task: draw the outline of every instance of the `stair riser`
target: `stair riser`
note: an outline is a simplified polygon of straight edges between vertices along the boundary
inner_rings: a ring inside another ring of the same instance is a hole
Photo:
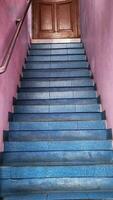
[[[95,87],[79,87],[81,88],[77,87],[78,88],[72,87],[61,87],[63,88],[59,87],[61,88],[57,87],[51,87],[53,88],[49,87],[51,88],[44,87],[46,88],[42,87],[44,88],[33,88],[29,87],[31,88],[18,88],[18,92],[32,92],[30,93],[35,92],[66,92],[66,91],[68,92],[72,91],[76,92],[81,91],[95,91]]]
[[[41,100],[39,99],[35,100],[37,99],[33,100],[34,99],[30,100],[26,100],[28,99],[22,100],[15,100],[17,101],[13,103],[16,105],[49,105],[47,104],[51,105],[49,104],[54,105],[65,105],[69,104],[67,105],[73,105],[71,104],[76,105],[86,105],[93,104],[91,105],[98,103],[98,98],[91,98],[87,99],[89,98],[84,99],[86,98],[81,99],[83,98],[73,99],[75,98],[71,99],[65,99],[61,98],[63,99],[41,99]]]
[[[61,141],[65,140],[66,141],[83,140],[103,140],[112,139],[112,135],[111,130],[90,130],[82,131],[84,130],[74,131],[60,131],[54,130],[56,131],[8,131],[4,132],[4,139],[10,141],[41,141],[45,140],[50,141]]]
[[[74,151],[67,152],[63,151],[55,151],[53,152],[25,152],[23,155],[23,152],[17,153],[19,152],[13,153],[15,152],[9,153],[5,153],[4,156],[4,161],[3,163],[9,166],[9,165],[14,166],[12,165],[25,166],[25,165],[30,166],[36,165],[39,166],[58,166],[62,165],[66,166],[72,166],[89,164],[113,164],[113,152],[111,151],[84,151],[80,152]],[[81,176],[78,172],[77,175],[77,176]],[[94,173],[95,177],[96,176],[98,175]],[[87,177],[88,175],[85,171]],[[91,170],[88,167],[89,171]],[[110,170],[109,171],[107,175],[109,174]],[[101,176],[101,172],[99,175]],[[85,168],[83,169],[85,170]],[[72,172],[73,174],[73,171]]]
[[[73,69],[79,68],[83,69],[84,68],[88,68],[89,66],[88,62],[83,62],[85,61],[79,62],[75,61],[71,61],[65,62],[67,61],[62,62],[64,61],[54,62],[45,62],[42,61],[38,62],[27,62],[26,64],[26,68],[29,69],[55,69],[53,68],[58,69],[64,68],[62,69],[67,68],[75,68]]]

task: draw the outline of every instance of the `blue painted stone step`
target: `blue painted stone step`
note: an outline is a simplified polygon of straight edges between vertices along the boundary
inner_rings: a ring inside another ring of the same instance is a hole
[[[68,98],[68,99],[72,98],[76,99],[77,98],[96,98],[96,91],[76,91],[78,92],[74,91],[65,91],[67,92],[63,91],[65,92],[61,91],[63,92],[22,92],[18,93],[18,99],[24,100],[25,99],[29,100],[32,99],[32,100],[35,99],[33,100],[38,99],[53,99]]]
[[[108,177],[112,178],[113,176],[113,167],[112,165],[106,166],[108,165],[97,165],[93,166],[87,165],[89,166],[37,166],[31,167],[33,166],[27,167],[0,167],[0,178],[3,179],[31,179],[50,178],[67,178],[88,177],[86,178],[91,177]],[[35,183],[35,180],[34,181]],[[113,188],[113,185],[112,186]]]
[[[85,140],[103,140],[112,139],[112,133],[110,129],[106,129],[104,130],[76,130],[58,131],[59,130],[51,131],[29,131],[31,130],[23,131],[5,131],[4,134],[4,140],[7,141],[41,141],[45,140],[46,141],[60,141],[66,140],[64,141]]]
[[[76,112],[74,113],[78,112],[82,113],[83,112],[100,112],[100,105],[98,104],[91,104],[87,105],[26,105],[22,106],[24,105],[19,105],[15,106],[14,111],[16,113],[55,113],[64,112],[62,113],[67,112]]]
[[[28,78],[30,79],[22,79],[21,84],[21,88],[24,87],[24,88],[37,87],[35,88],[40,87],[89,87],[94,86],[94,85],[93,81],[88,78],[75,78],[77,79],[73,78],[72,79],[68,78],[62,79],[58,78],[53,80],[41,80],[40,78],[40,81],[37,77],[37,79],[32,78],[34,79]]]
[[[41,122],[48,121],[46,122],[51,121],[66,121],[64,120],[68,121],[72,121],[77,120],[75,121],[83,120],[87,120],[85,121],[92,120],[99,120],[103,119],[103,114],[101,113],[76,113],[73,112],[69,113],[32,113],[34,114],[30,113],[21,113],[23,114],[14,113],[12,117],[11,121],[26,122],[28,121],[29,122],[38,121],[40,122],[43,121]]]
[[[24,78],[43,78],[41,77],[45,78],[43,77],[47,78],[52,77],[52,78],[63,77],[67,77],[65,78],[72,77],[86,77],[86,78],[91,76],[91,72],[87,69],[80,69],[82,70],[76,69],[59,69],[61,70],[55,69],[51,70],[49,69],[35,70],[37,69],[31,70],[27,70],[25,69],[23,73]]]
[[[31,56],[29,55],[27,59],[28,63],[30,60],[31,62],[44,61],[52,61],[50,62],[55,61],[86,61],[87,59],[86,55],[54,55],[48,56],[50,55],[46,55],[42,56],[44,55],[39,56],[41,55]]]
[[[31,100],[26,98],[25,100],[17,100],[13,103],[16,105],[68,105],[66,104],[71,105],[85,105],[92,104],[92,105],[97,103],[98,105],[98,98],[80,98],[74,99],[76,98],[69,98],[71,99],[67,98],[53,99],[31,99]]]
[[[99,190],[101,192],[112,192],[113,190],[113,178],[101,178],[103,177],[97,178],[92,177],[94,178],[87,177],[89,178],[52,178],[28,179],[16,179],[2,180],[1,194],[11,194],[11,193],[15,194],[19,194],[23,192],[26,193],[36,193],[57,191],[78,192],[89,192],[87,191],[95,192]]]
[[[45,49],[30,49],[29,54],[30,55],[34,56],[39,55],[69,55],[69,54],[73,55],[74,53],[74,55],[85,54],[85,50],[82,48],[75,49],[77,48],[73,49],[74,48],[70,49],[72,48],[69,48],[65,49],[47,49],[49,50]]]
[[[87,61],[56,61],[48,62],[41,61],[37,62],[26,62],[26,68],[29,69],[55,69],[53,68],[57,69],[55,68],[59,69],[64,68],[62,69],[67,68],[76,68],[74,69],[79,68],[79,69],[88,68],[89,66],[89,65]]]
[[[54,44],[56,43],[51,44],[53,43],[49,44],[51,43],[43,44],[31,44],[31,49],[58,49],[73,48],[83,48],[83,43],[79,42],[75,43],[60,43]]]
[[[47,198],[48,194],[35,194],[37,195],[33,194],[28,194],[28,193],[25,195],[21,195],[23,194],[17,195],[10,196],[12,195],[8,196],[7,196],[3,199],[6,200],[47,200]]]
[[[81,193],[77,192],[70,192],[64,191],[66,192],[60,192],[54,193],[56,192],[52,193],[53,192],[42,194],[44,193],[40,194],[28,194],[28,192],[25,196],[24,194],[13,196],[5,197],[4,200],[81,200],[79,199],[84,200],[89,200],[87,199],[94,200],[113,200],[113,192],[79,192]]]
[[[83,129],[87,130],[94,129],[92,130],[104,129],[106,128],[105,123],[103,120],[98,120],[96,121],[73,121],[67,122],[69,121],[59,122],[10,122],[9,126],[10,130],[80,130],[78,129],[85,130]]]
[[[89,151],[89,150],[93,151],[98,150],[103,151],[108,150],[112,150],[112,142],[107,140],[105,141],[83,141],[79,140],[81,141],[48,141],[30,142],[5,142],[5,152],[27,152],[50,151]]]
[[[18,92],[49,92],[47,91],[52,92],[60,92],[64,91],[62,92],[67,91],[75,91],[73,92],[82,91],[95,91],[95,87],[49,87],[51,88],[45,87],[43,87],[39,88],[41,87],[35,88],[37,87],[31,88],[33,87],[28,88],[30,87],[27,88],[21,87],[22,88],[18,88]]]
[[[113,150],[111,151],[99,151],[94,150],[96,151],[91,150],[93,151],[54,151],[36,152],[31,152],[27,151],[23,153],[24,152],[5,152],[4,155],[3,163],[6,167],[6,165],[11,166],[53,166],[63,166],[61,165],[67,166],[88,165],[87,167],[90,165],[102,164],[106,164],[108,166],[109,164],[113,164]]]

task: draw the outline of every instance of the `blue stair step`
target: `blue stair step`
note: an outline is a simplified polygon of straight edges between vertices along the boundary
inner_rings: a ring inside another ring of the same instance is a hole
[[[82,48],[80,48],[76,49],[78,48],[72,49],[74,48],[70,49],[72,48],[69,48],[65,49],[47,49],[49,50],[45,49],[30,49],[29,55],[35,56],[38,55],[71,55],[69,54],[73,55],[76,55],[85,54],[85,50]]]
[[[69,192],[87,192],[92,191],[90,192],[95,192],[99,190],[99,192],[112,192],[113,190],[113,178],[106,178],[102,177],[98,178],[94,177],[90,178],[83,178],[79,177],[81,178],[49,178],[31,179],[16,179],[2,180],[2,182],[1,195],[12,194],[19,194],[23,192],[24,194],[27,193],[37,193],[55,191],[62,192],[64,191]]]
[[[37,77],[37,79],[33,78],[34,79],[28,78],[30,79],[22,79],[21,83],[21,87],[27,88],[34,87],[50,87],[48,88],[53,87],[53,88],[56,87],[89,87],[94,86],[94,85],[93,81],[88,78],[75,78],[77,79],[73,78],[72,79],[68,78],[62,79],[58,78],[53,80],[41,80],[40,78],[40,81]]]
[[[91,165],[87,166],[36,166],[16,167],[0,167],[0,175],[1,179],[17,179],[18,182],[18,179],[34,179],[34,183],[35,181],[35,179],[46,178],[82,178],[80,179],[85,178],[91,177],[95,178],[93,179],[102,177],[104,178],[106,177],[108,178],[112,178],[113,181],[113,166],[111,165],[96,165],[94,166]],[[111,186],[113,189],[113,182]],[[73,184],[73,179],[72,182]],[[89,179],[90,181],[90,178]]]
[[[8,196],[7,196],[3,199],[6,200],[47,200],[47,198],[48,194],[35,194],[37,195],[33,194],[28,194],[28,193],[25,195],[21,195],[23,194],[17,195],[10,196],[12,195]]]
[[[63,69],[57,70],[59,69],[44,69],[40,70],[42,69],[38,70],[39,69],[35,70],[37,69],[29,70],[25,69],[23,73],[24,78],[41,78],[43,77],[47,78],[51,77],[49,78],[53,77],[51,78],[64,77],[86,77],[86,78],[91,76],[91,72],[87,69]]]
[[[111,151],[99,151],[94,150],[96,151],[91,150],[93,151],[58,151],[32,152],[24,152],[5,152],[4,155],[3,163],[4,165],[13,166],[55,166],[63,166],[61,165],[67,166],[88,165],[87,167],[89,167],[89,165],[94,165],[98,164],[102,165],[103,164],[109,165],[107,164],[113,164],[113,150]],[[76,171],[76,167],[74,170]],[[73,176],[74,174],[72,170]],[[85,173],[85,168],[84,171]]]
[[[31,100],[29,99],[28,101],[27,97],[25,100],[18,100],[14,101],[14,104],[17,105],[49,105],[47,104],[52,105],[73,105],[71,104],[76,105],[82,105],[80,104],[85,105],[92,104],[92,105],[99,102],[98,98],[80,98],[74,99],[76,98],[69,98],[71,99],[67,98],[53,99],[31,99]]]
[[[22,195],[22,194],[20,195],[5,197],[4,200],[81,200],[79,199],[84,200],[89,200],[87,199],[94,200],[113,200],[113,192],[79,192],[81,193],[77,192],[70,192],[64,191],[66,192],[60,192],[54,193],[56,192],[52,193],[53,192],[42,194],[30,194]]]
[[[18,88],[18,92],[49,92],[47,91],[52,92],[60,92],[64,91],[62,92],[67,91],[75,91],[73,92],[80,91],[94,91],[95,89],[95,87],[52,87],[48,88],[49,87],[43,87],[39,88],[41,87],[35,88],[37,87],[31,88],[33,87],[28,88],[30,87],[26,88],[22,87],[20,88]]]
[[[68,99],[73,98],[75,99],[78,98],[76,99],[81,98],[96,98],[96,91],[76,91],[78,92],[74,91],[65,91],[67,92],[63,91],[65,92],[61,91],[63,92],[22,92],[18,93],[18,99],[24,100],[26,99],[30,100],[31,98],[32,100],[35,99],[33,100],[38,99],[53,99],[68,98]]]
[[[89,151],[89,150],[93,151],[98,150],[103,151],[107,150],[112,150],[112,142],[108,140],[104,141],[95,141],[97,140],[91,141],[83,141],[79,140],[81,141],[48,141],[30,142],[5,142],[5,152],[30,152],[47,151]]]
[[[73,113],[21,113],[23,114],[14,113],[11,119],[11,121],[26,122],[28,121],[29,122],[35,121],[39,122],[43,121],[41,122],[48,121],[46,122],[51,121],[66,121],[64,120],[68,121],[72,121],[76,120],[74,121],[84,120],[88,121],[89,120],[99,120],[104,119],[104,117],[102,113],[77,113],[71,112]]]
[[[66,140],[64,141],[81,140],[103,140],[112,139],[112,133],[111,129],[106,129],[104,130],[73,130],[57,131],[59,130],[51,131],[29,131],[31,130],[23,131],[5,131],[4,134],[4,140],[7,141],[44,141],[42,140],[49,141],[60,141]]]
[[[64,68],[62,69],[67,68],[75,68],[73,69],[80,68],[78,69],[82,68],[80,69],[86,68],[84,69],[89,68],[89,65],[87,61],[61,61],[45,62],[42,60],[43,61],[33,62],[26,62],[26,68],[29,69],[57,69],[55,68],[59,69]]]
[[[42,56],[44,55],[39,56],[41,55],[31,56],[29,55],[27,59],[28,63],[30,60],[32,62],[43,61],[41,60],[46,61],[52,61],[50,62],[55,61],[86,61],[87,59],[86,55],[46,55]]]
[[[81,129],[81,130],[85,129],[87,130],[92,129],[96,130],[100,129],[104,129],[106,128],[105,123],[103,120],[96,120],[98,121],[94,120],[96,121],[73,121],[67,122],[69,121],[59,122],[10,122],[9,126],[10,128],[10,130],[77,130]]]
[[[16,113],[59,113],[64,112],[62,113],[75,112],[73,113],[80,112],[78,113],[87,112],[100,112],[100,105],[98,104],[90,104],[88,105],[26,105],[22,106],[24,105],[19,105],[15,106],[14,111]]]
[[[76,43],[58,43],[54,44],[56,43],[51,44],[53,43],[39,44],[31,44],[31,49],[59,49],[74,48],[83,48],[83,43],[79,42],[74,42]]]

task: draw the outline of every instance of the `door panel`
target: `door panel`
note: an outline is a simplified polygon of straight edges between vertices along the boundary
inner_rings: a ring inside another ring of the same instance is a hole
[[[68,38],[79,37],[79,26],[78,24],[79,14],[78,0],[33,0],[33,39],[46,38],[50,38],[48,39],[55,38]]]
[[[72,24],[72,20],[70,19],[72,19],[71,15],[72,11],[72,3],[59,3],[58,5],[57,3],[57,8],[56,13],[57,11],[57,17],[58,15],[57,20],[58,32],[61,31],[68,30],[72,31],[72,26],[73,28]]]
[[[53,9],[51,4],[40,4],[40,31],[54,31],[53,28],[53,22],[52,24],[53,20]]]

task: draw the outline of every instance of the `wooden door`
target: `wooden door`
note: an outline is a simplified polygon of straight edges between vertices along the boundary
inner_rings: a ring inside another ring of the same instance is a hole
[[[79,1],[77,0],[33,0],[33,6],[32,4],[33,12],[33,39],[46,38],[52,39],[53,38],[69,38],[80,37],[79,26]]]

